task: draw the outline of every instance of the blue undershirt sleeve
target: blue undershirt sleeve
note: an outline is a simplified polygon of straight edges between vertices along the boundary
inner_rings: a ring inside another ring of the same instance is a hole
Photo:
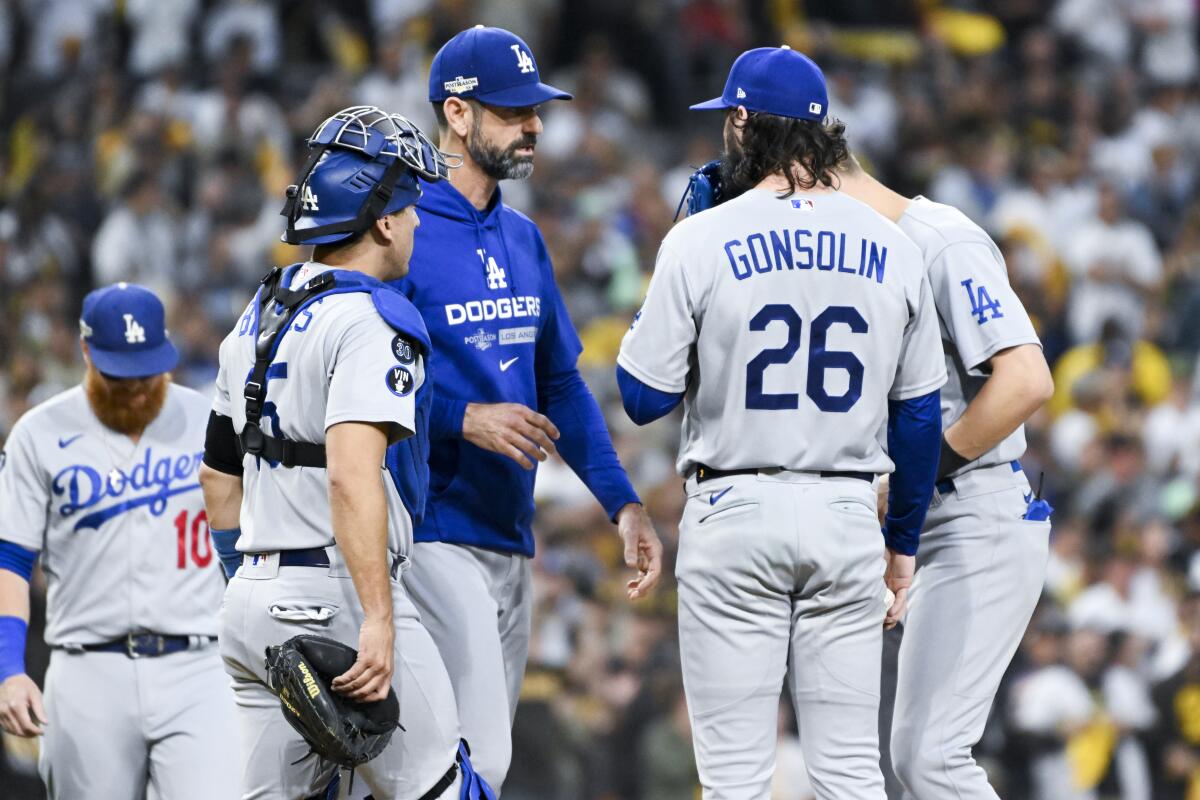
[[[429,420],[429,435],[431,439],[461,438],[463,423],[467,401],[455,398],[443,397],[435,391],[431,399],[431,406]]]
[[[617,381],[626,413],[636,425],[644,425],[664,416],[677,407],[684,397],[684,393],[674,393],[664,392],[646,385],[618,364],[616,368]]]
[[[30,581],[38,552],[6,540],[0,540],[0,569],[7,570],[14,573],[23,578],[26,582]]]
[[[599,406],[577,369],[573,369],[538,377],[539,411],[548,417],[560,430],[560,438],[556,444],[559,453],[602,505],[611,521],[625,504],[641,502],[618,459]]]
[[[0,681],[25,672],[24,658],[28,625],[26,620],[19,617],[6,615],[0,617]],[[0,570],[7,570],[19,576],[28,584],[39,552],[6,540],[0,540]]]
[[[884,536],[887,546],[896,553],[913,556],[917,551],[920,534],[934,489],[941,444],[940,392],[936,390],[920,397],[889,401],[889,416],[887,428],[888,453],[896,466],[890,478],[888,509],[885,519]]]

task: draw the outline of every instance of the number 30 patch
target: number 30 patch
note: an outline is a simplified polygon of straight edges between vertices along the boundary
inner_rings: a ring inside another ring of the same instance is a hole
[[[385,377],[385,382],[389,390],[396,396],[403,397],[407,395],[412,391],[415,381],[408,369],[401,365],[395,365],[389,369]]]

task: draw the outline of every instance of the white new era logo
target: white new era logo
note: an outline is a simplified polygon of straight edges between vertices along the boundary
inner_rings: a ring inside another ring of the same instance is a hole
[[[126,322],[125,337],[128,343],[132,344],[145,342],[145,330],[134,318],[132,314],[127,313],[122,316]]]
[[[736,91],[736,95],[737,99],[743,99],[747,96],[744,90],[739,87]]]

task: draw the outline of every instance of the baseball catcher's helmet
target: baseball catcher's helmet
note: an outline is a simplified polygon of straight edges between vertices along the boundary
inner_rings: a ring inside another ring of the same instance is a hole
[[[416,203],[421,193],[417,176],[433,182],[448,176],[447,157],[411,122],[402,116],[385,112],[374,106],[353,106],[342,110],[325,120],[307,141],[311,152],[297,183],[288,187],[286,203],[281,213],[287,220],[287,228],[281,239],[288,244],[331,244],[365,231],[378,219]]]

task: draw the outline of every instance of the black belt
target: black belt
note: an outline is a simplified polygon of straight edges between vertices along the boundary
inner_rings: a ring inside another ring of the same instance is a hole
[[[326,549],[322,547],[278,551],[279,567],[330,567],[331,563]],[[400,566],[405,561],[404,557],[395,557],[390,566],[390,572],[393,578],[398,574]],[[269,555],[269,553],[247,553],[243,555],[253,558],[260,555]]]
[[[331,563],[325,548],[308,548],[304,549],[279,551],[279,567],[329,567]]]
[[[939,494],[943,495],[952,493],[956,491],[954,479],[948,477],[936,482],[935,487]],[[1014,473],[1022,471],[1022,467],[1019,460],[1014,460],[1008,463]],[[957,477],[963,477],[972,470],[968,470]]]
[[[698,483],[739,475],[756,474],[768,468],[762,467],[743,468],[730,470],[717,470],[698,463],[694,474]],[[821,470],[818,475],[823,478],[851,478],[870,482],[874,480],[875,474],[866,472]]]
[[[167,635],[152,633],[131,633],[123,638],[104,643],[76,645],[59,648],[71,651],[124,653],[130,658],[155,657],[184,651],[189,649],[196,638],[210,642],[217,641],[215,636],[192,637],[181,635]]]

